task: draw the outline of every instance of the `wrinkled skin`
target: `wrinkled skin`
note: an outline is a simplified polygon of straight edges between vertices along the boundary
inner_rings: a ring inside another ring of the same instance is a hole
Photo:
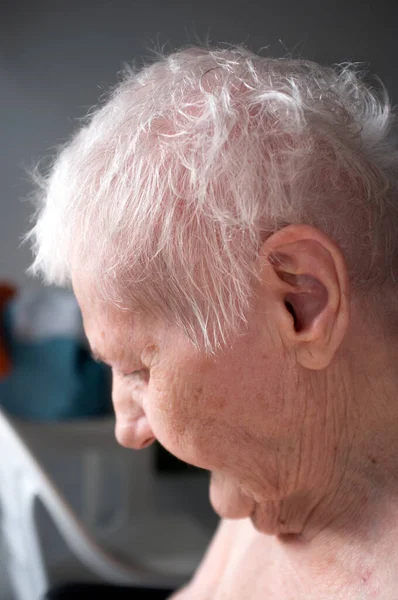
[[[214,357],[196,349],[177,326],[138,310],[122,310],[101,300],[90,280],[75,269],[72,283],[83,313],[85,330],[94,353],[112,367],[117,440],[123,445],[138,450],[156,438],[166,449],[182,460],[212,472],[210,495],[215,510],[225,519],[243,519],[223,523],[193,583],[175,597],[200,600],[266,598],[278,600],[309,598],[394,598],[394,585],[383,570],[381,556],[396,556],[393,526],[389,522],[396,520],[394,473],[397,465],[389,460],[398,425],[398,410],[389,401],[398,391],[398,382],[395,374],[396,350],[377,335],[364,334],[354,315],[349,325],[347,279],[339,252],[330,242],[308,228],[271,239],[266,250],[282,249],[281,256],[288,256],[286,266],[268,263],[255,295],[247,330]],[[294,292],[295,323],[284,300]],[[383,410],[373,401],[378,395],[382,398]],[[370,349],[377,357],[368,363]],[[313,234],[313,243],[308,245],[308,237]]]
[[[283,359],[284,351],[281,344],[269,355],[263,352],[259,361],[256,357],[263,333],[255,327],[237,340],[233,347],[215,358],[199,353],[187,339],[175,326],[160,323],[148,316],[120,311],[96,301],[75,286],[83,309],[86,332],[94,351],[103,356],[113,366],[113,397],[117,421],[116,435],[119,442],[128,447],[139,449],[155,438],[173,454],[185,461],[215,473],[212,483],[212,501],[219,513],[230,518],[250,516],[255,508],[255,498],[278,499],[278,466],[292,458],[292,436],[297,434],[296,422],[299,417],[298,411],[274,399],[287,397],[288,392],[283,390],[287,365]],[[265,435],[259,438],[257,425],[260,416],[267,425]],[[264,375],[267,371],[267,388],[264,392]],[[253,404],[259,407],[258,413],[253,410]],[[247,400],[255,396],[256,404]],[[251,459],[253,455],[258,457],[258,462]],[[133,347],[134,354],[128,351]]]

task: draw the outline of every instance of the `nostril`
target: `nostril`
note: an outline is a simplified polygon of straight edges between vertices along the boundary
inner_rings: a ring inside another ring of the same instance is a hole
[[[141,449],[142,449],[152,444],[155,440],[156,439],[152,436],[153,437],[148,437],[147,439],[143,441],[141,445]]]

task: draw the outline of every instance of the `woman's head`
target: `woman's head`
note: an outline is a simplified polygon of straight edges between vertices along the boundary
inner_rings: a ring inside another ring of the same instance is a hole
[[[384,91],[378,96],[351,67],[327,68],[306,61],[263,58],[241,48],[207,50],[192,48],[172,54],[137,72],[128,72],[103,106],[95,110],[79,133],[60,152],[40,186],[38,220],[31,233],[36,254],[34,269],[56,284],[72,282],[83,313],[87,335],[94,352],[113,368],[117,437],[122,444],[139,449],[156,438],[179,458],[213,471],[212,500],[220,513],[231,517],[251,515],[259,530],[298,534],[306,524],[305,511],[324,511],[324,502],[340,502],[336,489],[343,476],[353,482],[373,414],[368,402],[363,410],[357,405],[358,394],[367,393],[367,373],[361,358],[368,354],[369,336],[394,320],[398,216],[396,206],[398,153],[393,138],[394,118]],[[360,442],[354,450],[352,431]]]

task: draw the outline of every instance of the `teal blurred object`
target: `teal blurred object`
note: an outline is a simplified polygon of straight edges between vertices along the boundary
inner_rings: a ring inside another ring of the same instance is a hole
[[[28,336],[26,340],[16,335],[13,327],[12,302],[3,315],[3,325],[6,343],[13,365],[10,375],[0,382],[0,403],[9,413],[24,419],[49,421],[105,415],[112,412],[111,397],[111,376],[107,367],[94,361],[82,337],[64,332],[56,332],[51,335],[47,332],[43,338]]]

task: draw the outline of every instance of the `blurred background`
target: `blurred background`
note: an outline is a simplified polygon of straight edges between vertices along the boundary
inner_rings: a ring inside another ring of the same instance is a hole
[[[20,242],[29,225],[31,206],[26,200],[32,189],[25,171],[69,137],[78,125],[78,121],[117,80],[117,75],[125,63],[150,57],[152,48],[168,50],[199,41],[243,43],[255,51],[265,47],[275,56],[290,54],[328,64],[347,61],[362,62],[382,78],[395,103],[398,98],[398,81],[395,62],[398,55],[397,4],[391,0],[191,0],[3,0],[0,5],[0,279],[3,285],[3,302],[0,288],[0,308],[5,316],[12,285],[20,304],[5,318],[14,325],[22,319],[38,322],[38,313],[48,315],[55,299],[25,274],[31,259],[29,249]],[[130,524],[141,520],[142,527],[123,542],[127,548],[130,540],[136,554],[152,556],[154,565],[173,570],[172,556],[191,556],[179,575],[184,576],[195,565],[216,524],[207,500],[208,475],[185,470],[158,449],[149,449],[138,455],[112,447],[112,416],[106,393],[106,383],[101,383],[104,396],[95,408],[88,406],[80,415],[59,407],[52,413],[44,403],[45,394],[57,395],[45,377],[26,387],[26,373],[16,374],[14,365],[14,380],[18,388],[0,388],[0,402],[13,418],[10,422],[20,440],[25,442],[84,524],[104,546],[111,534],[100,536],[95,528],[93,513],[120,510],[120,497],[128,498]],[[33,348],[14,348],[15,353],[32,351],[41,366],[53,352],[53,345],[39,356],[35,343],[67,337],[69,346],[61,351],[79,355],[79,393],[87,399],[104,374],[91,372],[94,379],[87,380],[87,361],[77,316],[66,302],[54,318],[58,324],[49,336],[48,327],[37,327],[27,340]],[[29,597],[18,580],[28,580],[28,572],[36,567],[9,550],[10,539],[19,535],[12,527],[4,534],[7,544],[0,557],[0,600]],[[56,546],[44,517],[40,520],[41,536],[53,550]],[[105,508],[95,506],[100,478],[105,487]],[[12,593],[5,570],[12,563],[14,583]],[[72,318],[74,324],[60,332],[58,321]],[[163,563],[156,553],[160,546],[167,558]],[[176,533],[176,550],[171,544],[172,533],[182,530],[182,535]],[[120,470],[121,488],[112,479]],[[60,561],[64,560],[61,550],[52,554]],[[111,454],[115,456],[113,464],[104,464]],[[129,480],[129,488],[123,489],[123,482]],[[70,439],[80,440],[71,448]],[[0,483],[5,490],[5,474]],[[166,520],[170,528],[161,530]]]

